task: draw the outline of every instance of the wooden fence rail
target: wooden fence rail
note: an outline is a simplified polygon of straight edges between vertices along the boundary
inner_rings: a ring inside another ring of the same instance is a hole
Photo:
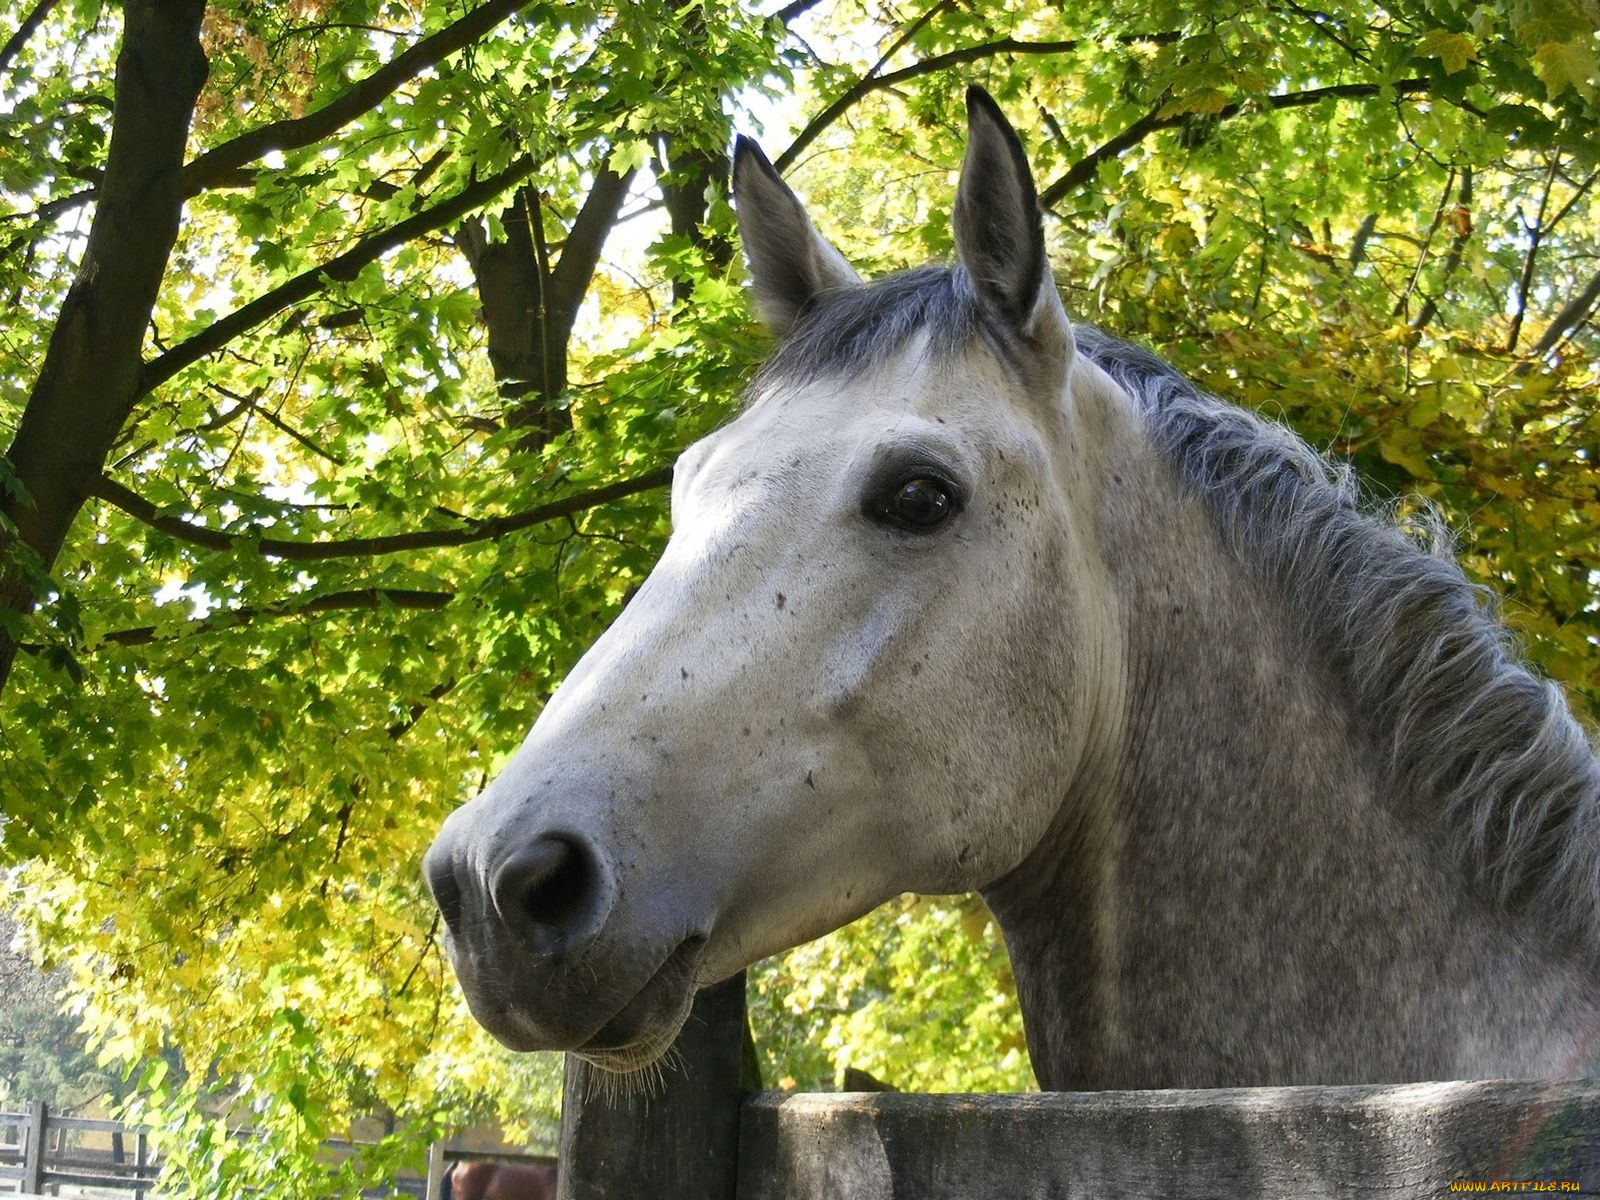
[[[1291,1087],[1227,1090],[936,1096],[895,1093],[786,1094],[739,1091],[739,1047],[748,1044],[741,981],[702,994],[675,1052],[684,1068],[650,1097],[613,1098],[569,1062],[564,1107],[560,1200],[642,1197],[661,1200],[1163,1200],[1383,1197],[1387,1200],[1433,1200],[1459,1193],[1600,1195],[1600,1081],[1536,1082],[1500,1081],[1345,1087]]]
[[[1469,1184],[1518,1184],[1518,1193],[1593,1194],[1600,1190],[1600,1081],[1553,1084],[1493,1081],[1369,1087],[1293,1087],[1229,1090],[946,1096],[896,1094],[762,1095],[745,1104],[741,1137],[738,1200],[888,1200],[1011,1200],[1015,1197],[1112,1200],[1144,1197],[1330,1200],[1372,1196],[1398,1200],[1435,1200]]]

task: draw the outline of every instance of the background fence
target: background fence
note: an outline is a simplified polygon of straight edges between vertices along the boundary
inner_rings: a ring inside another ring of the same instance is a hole
[[[107,1120],[51,1115],[43,1102],[35,1102],[25,1113],[0,1113],[0,1188],[42,1195],[48,1185],[63,1195],[130,1194],[138,1200],[150,1195],[159,1169],[151,1157],[147,1132]]]
[[[0,1112],[0,1197],[46,1195],[87,1200],[159,1200],[160,1161],[151,1150],[149,1131],[110,1120],[62,1116],[51,1113],[45,1104],[36,1102],[22,1112]],[[443,1141],[432,1144],[425,1164],[366,1194],[375,1200],[381,1197],[413,1197],[417,1200],[437,1200],[444,1195],[443,1179],[451,1164],[462,1161],[488,1161],[535,1164],[553,1164],[553,1157],[481,1150]],[[330,1156],[337,1158],[359,1153],[364,1143],[335,1139],[322,1143]]]

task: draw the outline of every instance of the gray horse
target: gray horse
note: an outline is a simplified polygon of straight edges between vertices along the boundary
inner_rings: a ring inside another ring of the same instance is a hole
[[[451,958],[476,1018],[510,1047],[571,1050],[614,1071],[641,1068],[669,1048],[698,988],[851,920],[900,892],[983,892],[1012,955],[1034,1068],[1048,1090],[1569,1075],[1585,1067],[1600,1013],[1600,767],[1557,688],[1531,675],[1448,555],[1360,509],[1350,480],[1289,433],[1201,393],[1157,358],[1067,320],[1050,276],[1032,177],[1019,140],[990,97],[969,93],[969,143],[952,216],[959,262],[866,283],[823,238],[756,146],[741,140],[734,167],[736,202],[758,308],[781,340],[736,421],[689,449],[676,464],[672,539],[644,588],[565,681],[504,773],[447,821],[425,868],[448,924]]]

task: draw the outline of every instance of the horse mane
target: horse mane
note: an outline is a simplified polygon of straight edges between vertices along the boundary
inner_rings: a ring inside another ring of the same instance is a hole
[[[1468,581],[1456,562],[1449,530],[1431,509],[1403,524],[1366,508],[1350,468],[1325,459],[1289,430],[1201,391],[1163,359],[1090,326],[1074,324],[1078,348],[1135,398],[1157,449],[1206,506],[1235,555],[1281,596],[1307,644],[1315,646],[1346,687],[1348,706],[1383,759],[1382,786],[1403,815],[1429,827],[1487,900],[1509,913],[1527,915],[1591,965],[1600,957],[1600,767],[1588,734],[1572,714],[1559,687],[1531,672],[1498,615],[1492,594]],[[882,366],[915,335],[926,335],[929,357],[959,354],[980,336],[1003,356],[1010,350],[984,319],[963,268],[932,267],[900,272],[863,286],[819,295],[770,357],[749,390],[758,395],[768,381],[856,375]]]
[[[1405,523],[1365,510],[1351,469],[1328,461],[1290,431],[1204,393],[1162,359],[1091,327],[1077,326],[1078,348],[1136,398],[1157,448],[1208,509],[1233,552],[1282,595],[1302,637],[1325,657],[1347,688],[1349,707],[1383,757],[1382,786],[1408,817],[1429,823],[1483,894],[1506,912],[1528,915],[1591,964],[1600,950],[1600,769],[1589,736],[1571,712],[1559,686],[1531,672],[1499,618],[1492,593],[1469,582],[1457,564],[1450,532],[1431,509]]]

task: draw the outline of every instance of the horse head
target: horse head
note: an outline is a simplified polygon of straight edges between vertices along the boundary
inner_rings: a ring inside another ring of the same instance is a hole
[[[1047,264],[1035,187],[1019,140],[988,95],[968,96],[969,139],[952,213],[958,263],[863,283],[754,144],[741,138],[734,163],[734,195],[758,309],[780,341],[737,419],[685,451],[674,469],[671,540],[646,583],[552,697],[519,751],[482,794],[452,814],[426,858],[426,874],[448,925],[448,950],[475,1017],[509,1047],[574,1050],[604,1068],[631,1070],[663,1054],[686,1018],[695,991],[767,956],[839,927],[901,892],[949,893],[976,889],[1013,869],[1059,814],[1063,781],[1079,776],[1112,715],[1119,643],[1089,522],[1106,468],[1096,449],[1107,426],[1129,420],[1120,391],[1079,356]]]

